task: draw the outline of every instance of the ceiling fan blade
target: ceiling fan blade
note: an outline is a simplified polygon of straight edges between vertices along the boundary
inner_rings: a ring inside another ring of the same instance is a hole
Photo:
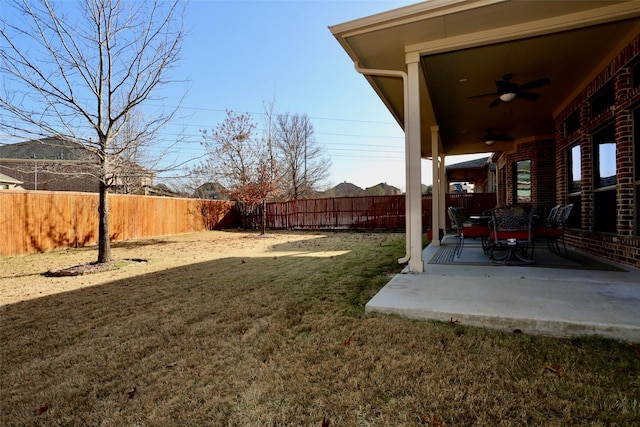
[[[493,101],[489,104],[490,109],[491,108],[497,106],[501,101],[500,97],[498,97]]]
[[[522,90],[527,90],[537,88],[551,83],[551,80],[548,78],[542,78],[537,80],[536,80],[520,85],[519,84],[519,89]]]
[[[517,97],[520,97],[529,100],[535,100],[539,98],[541,94],[530,92],[517,91]]]
[[[493,93],[489,93],[472,96],[471,96],[467,99],[472,99],[489,96],[496,96],[500,94],[496,92]]]

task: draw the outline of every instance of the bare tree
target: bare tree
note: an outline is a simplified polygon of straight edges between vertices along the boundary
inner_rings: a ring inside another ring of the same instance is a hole
[[[163,156],[154,154],[154,134],[146,131],[146,121],[144,115],[138,110],[132,110],[127,121],[122,126],[112,141],[110,148],[110,154],[113,166],[113,172],[110,180],[109,187],[112,191],[125,194],[138,193],[146,187],[152,184],[153,169]]]
[[[144,125],[133,135],[124,136],[134,112],[158,98],[157,90],[171,81],[166,78],[167,71],[179,60],[181,42],[185,34],[183,27],[183,1],[173,0],[169,3],[116,0],[85,0],[77,2],[63,2],[14,0],[4,4],[0,25],[0,71],[4,86],[0,95],[0,129],[10,135],[53,138],[81,143],[98,158],[96,175],[100,183],[98,251],[98,263],[111,262],[108,194],[118,175],[116,163],[136,142],[153,135],[173,118],[177,108],[167,112],[161,109],[145,117]]]
[[[281,168],[283,172],[283,195],[289,200],[295,200],[310,196],[315,188],[328,178],[331,163],[329,159],[323,157],[322,147],[318,145],[314,137],[313,127],[307,115],[285,113],[277,116],[275,136]]]
[[[207,174],[224,187],[231,198],[237,202],[243,217],[247,219],[249,212],[254,212],[256,207],[263,205],[262,213],[263,217],[261,232],[265,233],[265,213],[264,206],[267,199],[277,191],[277,167],[268,143],[263,139],[255,137],[254,133],[256,126],[249,114],[237,114],[228,110],[226,117],[210,134],[205,130],[202,131],[207,157],[206,161],[197,168],[196,173]]]

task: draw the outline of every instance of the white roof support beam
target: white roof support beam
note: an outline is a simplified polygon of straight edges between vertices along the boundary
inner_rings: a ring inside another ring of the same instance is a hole
[[[448,185],[446,181],[446,177],[445,156],[444,152],[441,152],[439,158],[439,181],[441,190],[440,197],[438,202],[439,208],[439,227],[442,231],[446,229],[446,194],[448,190]]]
[[[432,222],[431,226],[432,232],[432,238],[431,245],[440,246],[440,207],[439,209],[441,199],[445,194],[440,195],[443,191],[440,179],[439,144],[439,126],[431,126],[432,167]]]
[[[420,84],[420,57],[417,53],[410,53],[405,56],[407,68],[408,109],[405,113],[405,118],[409,137],[408,144],[408,161],[406,165],[408,173],[406,185],[407,189],[407,202],[409,206],[408,215],[406,219],[407,229],[410,233],[410,256],[408,268],[410,272],[424,272],[424,267],[422,257],[422,205],[421,182],[421,145]]]

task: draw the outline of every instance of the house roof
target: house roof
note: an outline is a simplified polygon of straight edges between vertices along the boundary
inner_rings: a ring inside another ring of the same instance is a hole
[[[0,173],[0,183],[13,184],[18,185],[23,184],[23,182],[2,173]]]
[[[18,143],[4,145],[0,146],[0,160],[4,159],[19,160],[56,160],[73,161],[86,160],[89,152],[82,144],[51,138],[42,138],[44,139],[30,140]]]
[[[465,169],[469,169],[486,168],[489,158],[489,156],[481,158],[475,159],[446,166],[446,170]]]
[[[330,27],[331,31],[353,61],[365,68],[406,71],[406,58],[419,58],[421,78],[420,89],[421,157],[431,157],[431,126],[439,126],[441,151],[448,155],[488,152],[482,137],[490,131],[505,134],[515,139],[498,141],[491,147],[491,151],[507,150],[523,139],[553,136],[555,119],[567,105],[622,48],[640,34],[640,1],[595,1],[432,0]],[[512,82],[522,84],[548,77],[551,83],[531,91],[541,94],[537,100],[518,99],[489,107],[496,95],[469,99],[473,96],[494,93],[498,90],[495,82],[512,73]],[[366,76],[368,81],[401,126],[404,118],[402,81],[397,78]]]

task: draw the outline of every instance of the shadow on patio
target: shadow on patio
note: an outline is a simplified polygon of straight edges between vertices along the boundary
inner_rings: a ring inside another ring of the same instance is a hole
[[[366,306],[366,311],[400,315],[412,318],[459,322],[468,325],[493,328],[509,331],[560,336],[596,335],[632,341],[640,341],[640,270],[607,261],[569,250],[569,257],[561,257],[549,252],[544,241],[536,241],[535,256],[536,264],[524,266],[508,265],[493,265],[483,252],[479,242],[466,242],[460,258],[453,255],[455,240],[447,235],[439,247],[429,245],[423,252],[424,274],[397,274]]]

